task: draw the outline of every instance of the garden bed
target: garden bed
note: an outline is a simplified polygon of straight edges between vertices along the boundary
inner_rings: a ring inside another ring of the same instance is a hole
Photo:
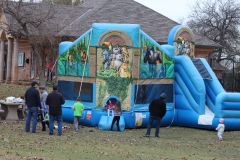
[[[27,81],[26,79],[26,81],[22,80],[19,80],[18,83],[20,85],[27,86],[31,85],[31,81]]]

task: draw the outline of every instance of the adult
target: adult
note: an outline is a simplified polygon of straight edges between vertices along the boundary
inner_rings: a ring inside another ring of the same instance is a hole
[[[38,90],[36,88],[38,84],[38,82],[34,81],[31,82],[31,87],[27,89],[27,90],[25,94],[25,102],[28,108],[27,118],[26,120],[25,131],[28,132],[30,131],[30,125],[32,119],[32,133],[36,133],[36,131],[37,119],[39,107],[41,111],[42,109],[42,108],[40,100],[40,96]]]
[[[62,134],[62,107],[61,105],[65,103],[65,101],[61,93],[58,92],[58,88],[55,84],[53,87],[53,91],[52,92],[48,94],[46,101],[46,105],[50,106],[49,107],[49,115],[50,119],[49,124],[49,135],[53,135],[54,134],[53,129],[54,131],[54,120],[56,120],[58,124],[58,136],[61,136]]]
[[[159,131],[161,120],[164,116],[166,113],[166,103],[164,101],[165,97],[166,99],[166,95],[167,94],[163,93],[159,96],[161,97],[157,99],[155,99],[150,103],[149,108],[150,115],[148,123],[146,135],[143,137],[150,137],[150,132],[153,125],[154,120],[156,125],[155,137],[159,137]]]
[[[48,114],[48,106],[45,104],[47,96],[48,96],[48,94],[44,86],[40,86],[39,89],[40,95],[40,99],[43,110],[43,113],[41,113],[41,119],[42,127],[42,131],[46,131],[46,123],[49,127],[49,122],[44,119],[45,115]]]
[[[47,70],[48,68],[47,77],[47,81],[45,82],[52,81],[52,76],[53,62],[51,58],[50,57],[50,63],[49,61],[48,66]]]

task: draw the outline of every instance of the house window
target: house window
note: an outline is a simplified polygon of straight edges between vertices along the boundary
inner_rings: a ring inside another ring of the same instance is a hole
[[[34,56],[34,52],[33,51],[31,57],[32,55],[31,63],[31,78],[34,78],[35,76],[35,69]]]
[[[22,53],[19,53],[18,56],[18,66],[24,66],[24,62],[25,56],[24,55],[26,54]]]

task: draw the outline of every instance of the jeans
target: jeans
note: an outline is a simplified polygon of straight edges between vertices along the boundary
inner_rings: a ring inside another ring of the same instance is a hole
[[[74,129],[77,130],[78,130],[79,126],[79,122],[81,117],[79,116],[74,116]]]
[[[150,135],[151,129],[153,125],[154,120],[156,125],[155,137],[158,137],[159,135],[159,131],[161,120],[161,118],[160,117],[152,116],[150,115],[148,124],[147,129],[146,135]]]
[[[37,118],[38,114],[38,107],[29,107],[28,110],[27,118],[26,120],[25,131],[28,132],[30,131],[30,125],[32,119],[32,133],[36,133]]]
[[[54,131],[54,120],[56,120],[58,124],[58,135],[61,136],[62,134],[62,115],[51,115],[50,113],[49,118],[50,116],[49,127],[49,134],[52,135],[54,134],[53,129]]]

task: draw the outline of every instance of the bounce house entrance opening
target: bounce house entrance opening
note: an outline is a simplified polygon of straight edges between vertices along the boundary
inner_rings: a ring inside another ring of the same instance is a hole
[[[121,103],[120,99],[118,97],[114,96],[108,96],[110,97],[106,98],[106,100],[105,100],[103,108],[108,104],[108,103],[110,99],[111,103],[115,105],[117,101],[120,101],[120,105]]]

